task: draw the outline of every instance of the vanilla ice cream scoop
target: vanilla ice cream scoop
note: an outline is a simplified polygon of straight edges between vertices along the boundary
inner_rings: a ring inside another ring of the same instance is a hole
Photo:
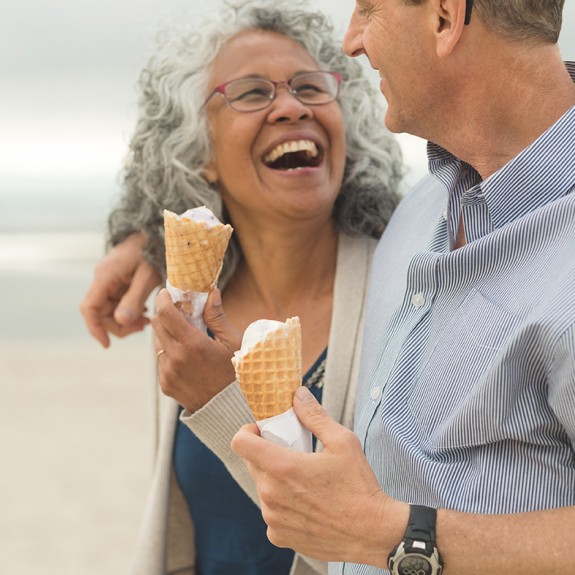
[[[212,211],[205,206],[189,209],[181,215],[174,214],[177,220],[187,219],[192,220],[196,222],[201,222],[205,223],[208,228],[216,227],[217,226],[222,225],[218,218],[214,215]]]
[[[282,322],[274,320],[260,319],[250,324],[244,333],[240,350],[234,353],[236,358],[243,357],[248,352],[260,341],[264,340],[272,332],[280,330],[284,330],[287,336],[287,331],[286,324]]]

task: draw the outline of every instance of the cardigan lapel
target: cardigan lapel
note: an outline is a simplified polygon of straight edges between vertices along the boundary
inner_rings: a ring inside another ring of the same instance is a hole
[[[363,312],[370,273],[371,259],[377,240],[364,237],[353,237],[340,233],[339,240],[336,273],[334,285],[334,299],[326,365],[322,403],[324,408],[336,421],[340,421],[350,427],[357,380],[357,367],[362,339],[363,323]]]

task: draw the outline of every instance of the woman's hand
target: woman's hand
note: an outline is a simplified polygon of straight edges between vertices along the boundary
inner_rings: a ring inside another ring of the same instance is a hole
[[[190,325],[172,302],[169,293],[164,289],[160,291],[156,300],[156,313],[152,320],[152,326],[156,334],[156,351],[165,350],[158,357],[159,383],[164,393],[173,398],[190,412],[194,412],[204,405],[218,393],[235,380],[235,373],[231,360],[233,353],[241,347],[241,333],[230,324],[225,315],[221,303],[221,294],[217,288],[210,292],[204,311],[204,322],[214,336],[214,340],[205,333]]]
[[[80,305],[80,309],[89,332],[106,348],[110,345],[110,334],[122,337],[141,330],[150,322],[146,315],[145,303],[149,295],[161,283],[162,277],[143,259],[142,250],[147,241],[143,234],[135,233],[109,251],[108,253],[95,267],[93,281]]]

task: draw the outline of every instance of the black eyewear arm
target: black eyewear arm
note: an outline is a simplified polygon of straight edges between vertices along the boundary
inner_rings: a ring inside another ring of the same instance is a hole
[[[473,0],[466,0],[466,7],[464,24],[469,26],[470,21],[473,3]]]

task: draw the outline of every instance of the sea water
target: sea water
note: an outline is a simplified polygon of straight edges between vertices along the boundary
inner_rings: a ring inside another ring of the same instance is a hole
[[[106,217],[119,191],[113,182],[95,182],[77,181],[55,185],[42,189],[40,182],[32,190],[16,183],[9,190],[4,184],[0,191],[0,340],[18,340],[22,339],[88,337],[79,310],[79,305],[91,281],[94,265],[104,252]]]

